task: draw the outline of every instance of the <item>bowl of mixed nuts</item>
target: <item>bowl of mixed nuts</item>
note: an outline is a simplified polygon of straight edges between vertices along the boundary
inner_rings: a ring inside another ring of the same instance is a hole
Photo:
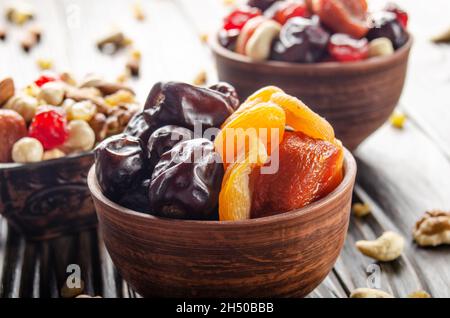
[[[120,83],[106,81],[99,76],[90,75],[77,83],[70,74],[45,73],[21,90],[17,89],[12,78],[6,78],[0,81],[0,166],[0,212],[10,224],[30,239],[46,239],[96,225],[97,222],[93,206],[86,183],[87,173],[94,160],[92,151],[96,144],[109,136],[122,132],[131,118],[140,108],[135,99],[135,95],[132,89]]]
[[[349,149],[353,150],[368,136],[386,121],[396,105],[401,95],[405,79],[409,54],[412,44],[412,38],[406,29],[408,18],[407,12],[392,4],[379,10],[369,10],[366,0],[272,1],[249,0],[246,6],[233,9],[224,19],[223,26],[210,42],[217,66],[219,79],[230,83],[235,86],[239,94],[247,95],[259,87],[267,85],[277,85],[289,93],[302,99],[316,111],[330,121],[336,130],[336,134]]]

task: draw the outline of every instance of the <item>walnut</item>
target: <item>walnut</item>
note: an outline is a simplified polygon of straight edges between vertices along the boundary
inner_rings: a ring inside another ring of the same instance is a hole
[[[450,244],[450,212],[446,212],[438,210],[433,210],[425,213],[425,214],[416,224],[413,232],[413,236],[418,245],[423,246],[435,246],[443,244]]]

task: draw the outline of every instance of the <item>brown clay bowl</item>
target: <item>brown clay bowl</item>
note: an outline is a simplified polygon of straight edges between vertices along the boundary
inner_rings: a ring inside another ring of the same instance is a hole
[[[352,193],[356,172],[356,163],[350,152],[345,150],[345,176],[343,181],[334,191],[324,198],[304,208],[273,216],[234,222],[206,221],[194,221],[165,219],[127,209],[107,199],[102,193],[97,182],[94,167],[89,171],[88,182],[99,219],[99,224],[106,246],[113,261],[123,278],[141,295],[147,297],[157,296],[172,297],[298,297],[307,295],[324,279],[332,268],[342,248],[348,227]]]
[[[405,79],[409,54],[413,42],[411,36],[406,44],[389,56],[371,58],[363,61],[346,63],[332,62],[309,64],[291,63],[274,61],[254,62],[247,57],[233,52],[221,46],[217,41],[217,37],[213,36],[210,44],[216,61],[219,79],[234,85],[240,96],[247,96],[263,86],[272,85],[278,86],[289,94],[298,97],[315,111],[326,118],[335,129],[336,134],[348,149],[353,150],[367,137],[383,124],[393,111],[400,97]]]
[[[28,240],[41,240],[76,232],[86,228],[96,226],[97,220],[92,200],[87,185],[87,174],[94,161],[93,153],[91,152],[74,156],[28,164],[16,164],[4,163],[0,164],[0,213],[7,219],[8,223],[22,233]]]

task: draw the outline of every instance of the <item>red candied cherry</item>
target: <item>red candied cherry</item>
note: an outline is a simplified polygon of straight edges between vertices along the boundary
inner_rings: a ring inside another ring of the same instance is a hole
[[[43,74],[34,82],[38,87],[40,87],[49,82],[56,81],[59,79],[55,76]]]
[[[283,2],[274,15],[273,19],[283,25],[284,24],[291,18],[296,17],[309,17],[310,15],[307,8],[306,4],[302,2],[286,1],[288,2]]]
[[[57,108],[49,106],[45,106],[39,108],[29,127],[29,136],[38,139],[42,144],[46,150],[55,148],[63,144],[67,140],[68,136],[67,122],[66,118]]]
[[[385,8],[386,11],[391,12],[395,14],[397,19],[402,26],[406,29],[408,22],[408,16],[407,12],[402,9],[395,4],[393,3],[388,3]]]
[[[242,7],[244,8],[237,9],[231,12],[224,20],[224,24],[223,28],[226,30],[230,30],[235,29],[241,30],[247,21],[252,18],[261,15],[261,11],[259,9],[255,8],[247,7]]]
[[[368,58],[368,41],[366,38],[358,39],[353,38],[345,34],[340,33],[336,33],[331,36],[328,46],[328,50],[331,57],[335,60],[342,62],[346,62],[362,60]]]

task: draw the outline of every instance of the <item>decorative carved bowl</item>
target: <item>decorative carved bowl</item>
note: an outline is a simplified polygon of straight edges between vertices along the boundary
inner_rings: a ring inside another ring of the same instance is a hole
[[[345,177],[339,186],[331,193],[324,198],[301,209],[273,216],[234,222],[180,220],[161,218],[127,209],[111,201],[102,194],[95,176],[95,167],[90,168],[88,183],[98,215],[100,228],[107,248],[112,259],[122,276],[137,292],[146,297],[156,296],[175,297],[294,297],[304,296],[311,292],[327,275],[332,268],[344,243],[348,227],[352,193],[356,172],[356,163],[350,152],[345,150]]]
[[[335,129],[336,135],[348,149],[353,150],[367,137],[383,124],[390,115],[397,104],[403,88],[406,74],[409,55],[413,40],[410,35],[408,42],[389,56],[375,57],[362,61],[346,63],[332,62],[308,64],[280,62],[276,61],[253,62],[247,57],[228,50],[219,44],[216,37],[212,37],[211,46],[216,62],[219,79],[230,83],[236,88],[240,96],[247,96],[263,86],[272,85],[278,86],[289,94],[298,97],[315,111],[327,119]]]
[[[52,238],[61,235],[76,232],[83,229],[96,226],[97,220],[92,200],[86,182],[88,172],[94,161],[92,152],[69,157],[29,164],[0,164],[0,212],[7,220],[9,224],[24,234],[27,239],[34,240],[40,240]]]

